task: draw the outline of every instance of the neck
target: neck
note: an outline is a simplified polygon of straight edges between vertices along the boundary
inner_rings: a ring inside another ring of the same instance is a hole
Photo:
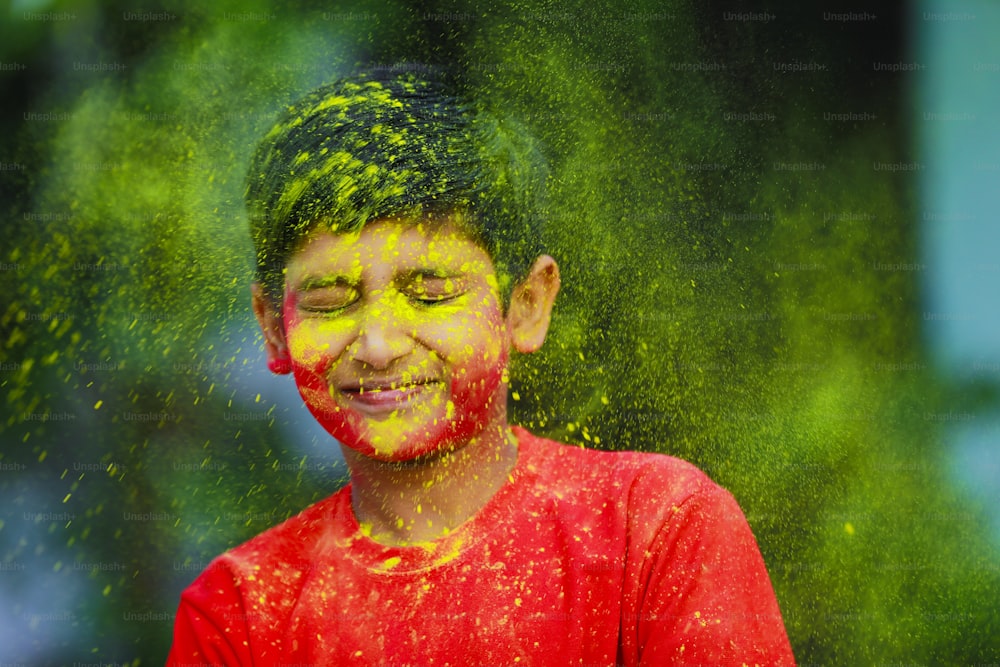
[[[404,544],[436,540],[451,532],[479,511],[505,483],[517,460],[517,444],[505,420],[493,423],[461,447],[419,460],[399,463],[379,461],[359,454],[346,446],[342,447],[349,469],[352,487],[352,504],[359,523],[379,542],[391,544]]]

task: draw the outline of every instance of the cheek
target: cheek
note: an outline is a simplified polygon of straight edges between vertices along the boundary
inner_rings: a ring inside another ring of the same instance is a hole
[[[358,438],[351,437],[361,428],[357,417],[340,408],[330,393],[331,389],[328,380],[328,372],[337,361],[342,347],[338,341],[344,341],[342,326],[320,320],[305,319],[298,321],[288,318],[287,338],[292,364],[293,376],[298,390],[307,408],[319,424],[328,432],[342,442],[352,442]]]
[[[294,309],[294,303],[290,306],[286,303],[283,314],[286,325],[286,338],[290,356],[297,378],[300,371],[323,376],[340,355],[356,325],[355,320],[348,318],[327,319],[315,318],[301,318]]]
[[[508,362],[508,351],[506,333],[502,319],[498,316],[474,321],[468,326],[453,332],[453,339],[456,349],[453,356],[453,392],[457,400],[482,401],[494,392],[501,381]]]
[[[297,326],[288,326],[287,331],[287,338],[292,364],[292,370],[296,385],[307,406],[317,419],[326,426],[327,421],[335,417],[336,407],[329,394],[329,387],[326,379],[327,373],[335,360],[335,356],[331,354],[329,343],[323,343],[315,327],[300,322]]]

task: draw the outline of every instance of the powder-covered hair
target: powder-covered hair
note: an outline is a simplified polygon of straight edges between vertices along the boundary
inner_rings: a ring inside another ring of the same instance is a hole
[[[359,72],[317,89],[290,107],[257,148],[247,176],[246,200],[256,255],[256,276],[274,299],[281,300],[286,262],[304,235],[320,224],[336,232],[353,232],[375,219],[396,218],[415,221],[431,215],[459,213],[466,222],[472,236],[492,257],[505,304],[513,285],[523,277],[542,250],[539,234],[547,173],[543,157],[524,127],[463,99],[452,80],[437,68],[421,66]]]

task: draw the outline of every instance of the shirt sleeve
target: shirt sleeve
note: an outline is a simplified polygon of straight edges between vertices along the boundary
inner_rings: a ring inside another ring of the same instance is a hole
[[[626,585],[622,624],[622,646],[626,665],[652,666],[657,665],[794,665],[794,658],[764,561],[745,517],[732,495],[703,476],[695,491],[676,503],[664,498],[662,477],[658,486],[655,476],[646,476],[632,488],[629,524],[629,548],[626,565]]]
[[[254,664],[248,645],[247,618],[236,576],[222,560],[216,560],[183,592],[175,621],[173,643],[166,663],[168,667],[203,665],[222,666],[244,666]]]

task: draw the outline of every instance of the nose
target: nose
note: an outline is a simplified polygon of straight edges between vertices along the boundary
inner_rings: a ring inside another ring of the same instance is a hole
[[[402,324],[391,308],[383,304],[369,306],[363,316],[358,336],[353,345],[353,359],[380,370],[389,367],[394,361],[407,355],[413,349],[413,338],[402,328]]]

